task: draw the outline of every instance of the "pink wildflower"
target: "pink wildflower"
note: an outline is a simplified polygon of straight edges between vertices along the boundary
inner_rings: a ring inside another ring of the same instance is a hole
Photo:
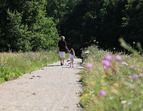
[[[135,80],[139,78],[139,75],[138,74],[134,74],[130,76],[129,77],[133,80]]]
[[[89,70],[90,69],[94,66],[92,64],[88,63],[87,62],[86,66]]]
[[[116,57],[115,55],[115,60],[118,61],[122,60],[122,57],[118,55]]]
[[[143,74],[141,73],[140,72],[139,77],[143,77]]]
[[[128,66],[129,65],[125,62],[122,62],[122,65]]]
[[[106,91],[105,90],[101,90],[99,94],[101,95],[99,96],[106,96]]]
[[[103,59],[102,64],[104,68],[108,68],[112,66],[111,65],[110,61],[104,60]]]
[[[108,54],[109,55],[104,56],[104,60],[108,60],[108,61],[112,60],[112,56]]]

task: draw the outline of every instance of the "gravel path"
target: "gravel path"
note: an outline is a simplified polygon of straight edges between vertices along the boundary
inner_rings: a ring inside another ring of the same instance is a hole
[[[82,67],[80,67],[79,62],[81,62],[81,60],[79,59],[75,59],[75,68],[69,68],[69,66],[67,66],[67,62],[64,66],[59,66],[59,62],[49,65],[48,66],[41,69],[28,74],[26,74],[22,76],[17,79],[0,84],[0,111],[81,111],[82,109],[77,106],[78,103],[80,98],[79,97],[79,93],[81,90],[81,86],[79,82],[78,84],[78,79],[79,81],[80,77],[78,73]]]

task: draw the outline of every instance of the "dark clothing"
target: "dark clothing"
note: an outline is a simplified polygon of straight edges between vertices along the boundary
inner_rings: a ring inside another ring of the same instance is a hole
[[[59,51],[63,51],[66,52],[66,48],[67,44],[66,41],[64,41],[60,40],[58,43]]]

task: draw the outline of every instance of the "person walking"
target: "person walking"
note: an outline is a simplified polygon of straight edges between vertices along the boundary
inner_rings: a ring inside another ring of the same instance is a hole
[[[73,69],[74,65],[73,67],[74,61],[75,52],[73,48],[71,48],[69,52],[70,54],[70,67],[72,67]]]
[[[61,36],[61,39],[58,43],[58,48],[59,54],[61,65],[61,66],[64,65],[65,55],[65,54],[68,50],[67,44],[65,40],[65,37],[63,36]]]

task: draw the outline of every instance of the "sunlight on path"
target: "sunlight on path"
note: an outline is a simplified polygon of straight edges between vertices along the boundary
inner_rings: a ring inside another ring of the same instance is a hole
[[[81,111],[81,107],[80,109],[77,104],[78,104],[79,100],[80,100],[79,93],[81,90],[81,86],[79,82],[80,77],[78,73],[82,67],[78,64],[82,61],[80,59],[76,59],[75,61],[74,68],[69,68],[68,63],[64,63],[66,64],[64,66],[60,66],[60,62],[48,65],[48,66],[41,69],[33,72],[29,74],[26,74],[14,80],[0,84],[0,111]]]

